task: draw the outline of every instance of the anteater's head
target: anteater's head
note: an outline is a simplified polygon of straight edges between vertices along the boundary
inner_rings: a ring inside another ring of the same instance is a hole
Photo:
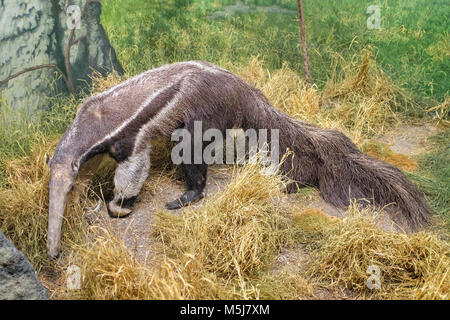
[[[62,223],[67,203],[79,170],[79,163],[75,160],[63,157],[55,157],[51,158],[47,157],[46,160],[50,168],[49,195],[49,216],[47,240],[48,258],[51,260],[55,259],[59,256],[61,231]]]

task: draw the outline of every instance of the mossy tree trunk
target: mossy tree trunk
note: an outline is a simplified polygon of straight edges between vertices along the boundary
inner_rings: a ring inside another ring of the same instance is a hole
[[[2,117],[7,109],[11,117],[32,117],[36,110],[48,107],[48,97],[54,93],[65,92],[70,92],[74,93],[86,87],[89,83],[89,76],[94,69],[105,75],[113,69],[122,74],[123,70],[100,22],[101,8],[101,1],[85,0],[20,0],[10,1],[0,0],[0,24],[2,28],[0,32],[0,84]],[[77,12],[81,18],[74,29],[73,20]]]

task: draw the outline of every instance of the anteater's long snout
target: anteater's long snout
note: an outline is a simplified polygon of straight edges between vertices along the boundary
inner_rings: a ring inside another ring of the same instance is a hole
[[[51,169],[49,188],[49,215],[48,228],[47,241],[48,259],[53,260],[59,256],[60,250],[60,242],[63,219],[70,193],[74,183],[75,178],[71,169],[63,168],[59,166]]]

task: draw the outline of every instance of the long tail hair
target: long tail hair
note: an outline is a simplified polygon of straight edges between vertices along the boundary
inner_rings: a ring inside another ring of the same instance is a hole
[[[397,224],[407,229],[415,230],[429,225],[431,221],[431,212],[423,195],[413,183],[397,168],[389,164],[365,154],[358,149],[349,138],[339,131],[319,128],[296,120],[275,109],[259,91],[255,91],[255,96],[247,101],[258,111],[244,115],[244,128],[254,128],[279,129],[280,154],[290,149],[293,153],[281,166],[281,170],[295,183],[289,184],[288,191],[294,191],[299,186],[312,186],[319,189],[324,200],[340,208],[346,208],[352,199],[364,204],[371,204],[388,212]]]

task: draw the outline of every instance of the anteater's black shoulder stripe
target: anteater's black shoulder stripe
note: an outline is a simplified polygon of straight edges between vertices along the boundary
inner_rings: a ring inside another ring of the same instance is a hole
[[[139,114],[139,115],[134,118],[116,134],[103,141],[102,143],[96,145],[87,152],[83,156],[80,160],[83,163],[92,157],[100,153],[107,153],[118,162],[121,162],[126,160],[133,154],[134,146],[136,142],[137,135],[142,127],[158,114],[174,97],[180,89],[184,77],[170,86],[164,89],[149,101],[147,103]]]

